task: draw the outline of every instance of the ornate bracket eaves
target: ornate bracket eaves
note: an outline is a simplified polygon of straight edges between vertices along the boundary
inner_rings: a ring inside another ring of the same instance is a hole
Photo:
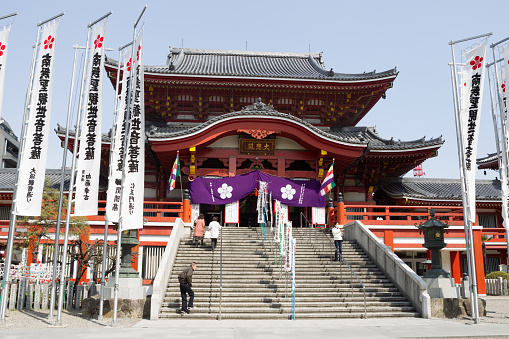
[[[280,133],[276,131],[264,130],[242,130],[240,129],[236,132],[245,133],[250,135],[254,138],[258,139],[262,139],[268,136],[269,135],[276,133]]]

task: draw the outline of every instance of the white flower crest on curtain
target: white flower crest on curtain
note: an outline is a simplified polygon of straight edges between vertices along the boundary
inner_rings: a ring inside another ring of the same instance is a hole
[[[221,199],[231,198],[232,196],[233,187],[231,186],[229,186],[225,183],[223,183],[222,186],[217,189],[217,190],[220,195]]]
[[[290,184],[285,185],[287,186],[281,187],[282,198],[285,199],[292,200],[294,195],[295,195],[296,191]]]

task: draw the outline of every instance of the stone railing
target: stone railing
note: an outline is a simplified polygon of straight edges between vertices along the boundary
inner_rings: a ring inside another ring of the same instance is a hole
[[[153,290],[151,302],[150,320],[159,320],[159,314],[166,290],[168,281],[171,275],[174,263],[177,253],[180,241],[184,235],[184,224],[181,218],[177,218],[174,224],[166,247],[158,268],[153,284]]]
[[[387,275],[390,280],[403,292],[421,314],[423,318],[431,318],[431,306],[430,297],[427,291],[427,286],[425,282],[407,265],[384,244],[367,228],[360,221],[354,221],[344,226],[344,236],[345,240],[355,240]]]

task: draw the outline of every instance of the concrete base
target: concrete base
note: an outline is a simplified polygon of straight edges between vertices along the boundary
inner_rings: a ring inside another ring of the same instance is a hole
[[[133,300],[129,299],[118,299],[117,313],[117,317],[122,318],[148,318],[150,314],[150,306],[151,298],[147,297],[146,299],[137,299]],[[98,316],[100,303],[98,294],[94,296],[83,300],[83,317],[92,318]],[[105,299],[103,306],[103,314],[104,318],[112,318],[113,314],[113,309],[114,299]]]
[[[430,295],[430,298],[460,298],[460,292],[459,287],[455,287],[454,279],[448,278],[439,277],[437,278],[423,278],[427,285],[428,294]]]
[[[123,299],[145,299],[146,296],[144,287],[142,285],[142,279],[138,277],[134,278],[120,278],[119,283],[118,298]],[[104,289],[105,299],[110,299],[114,298],[114,282],[115,280],[112,276],[108,281]]]
[[[462,298],[431,298],[431,314],[433,318],[450,318],[471,317],[470,299]],[[478,299],[479,316],[481,317],[486,316],[486,301],[482,299]]]

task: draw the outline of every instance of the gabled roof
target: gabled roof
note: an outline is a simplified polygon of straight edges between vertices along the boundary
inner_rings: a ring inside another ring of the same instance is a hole
[[[292,53],[215,50],[180,48],[172,47],[168,56],[166,65],[156,66],[145,66],[145,71],[151,73],[186,75],[194,75],[248,77],[255,77],[308,79],[342,81],[350,82],[381,79],[389,77],[395,77],[398,73],[395,68],[379,73],[375,71],[353,74],[338,73],[326,68],[322,58],[322,53]],[[107,58],[106,63],[117,66],[117,61]]]
[[[12,192],[14,191],[16,176],[16,168],[0,168],[0,191],[7,192]],[[61,169],[46,169],[46,175],[49,179],[52,184],[52,187],[59,190],[60,189],[61,173]],[[71,172],[71,170],[66,168],[65,172],[64,191],[68,192]]]
[[[460,179],[413,178],[401,178],[389,184],[379,187],[388,196],[395,199],[400,199],[436,201],[453,201],[461,203],[462,199],[462,193]],[[501,202],[501,186],[499,180],[476,180],[476,201],[482,201]]]
[[[498,158],[497,153],[490,153],[485,157],[476,159],[476,163],[479,169],[490,169],[497,170],[499,169]]]
[[[424,138],[412,141],[395,141],[381,138],[376,131],[375,127],[333,127],[325,129],[321,129],[314,126],[304,120],[294,116],[276,111],[272,106],[259,101],[254,104],[247,106],[240,111],[224,114],[213,118],[204,123],[191,127],[187,127],[180,125],[170,123],[166,124],[153,124],[146,130],[148,138],[153,141],[157,141],[157,139],[171,139],[197,133],[223,121],[229,120],[233,118],[241,119],[245,117],[276,118],[283,120],[290,121],[303,126],[307,129],[316,134],[336,142],[358,145],[369,146],[371,150],[399,150],[419,148],[434,146],[441,146],[444,142],[441,137],[427,140]]]

